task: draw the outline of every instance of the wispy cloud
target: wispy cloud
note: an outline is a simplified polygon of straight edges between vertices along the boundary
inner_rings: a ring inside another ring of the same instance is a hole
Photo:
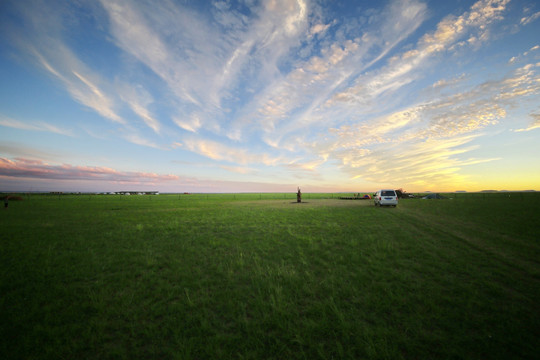
[[[501,125],[523,132],[538,128],[538,110],[532,104],[540,92],[538,45],[530,43],[519,52],[504,52],[505,63],[489,74],[476,74],[475,54],[487,54],[494,37],[510,36],[499,29],[529,29],[539,16],[534,7],[522,10],[510,5],[510,0],[478,0],[467,9],[437,18],[438,6],[422,0],[393,0],[374,5],[357,4],[355,16],[341,17],[325,10],[326,2],[306,0],[245,1],[240,4],[225,1],[203,2],[108,0],[67,3],[60,1],[29,0],[22,3],[13,2],[14,14],[1,18],[7,20],[1,25],[21,56],[50,76],[81,109],[90,110],[91,116],[57,122],[49,116],[42,121],[22,121],[0,116],[0,126],[72,136],[78,127],[109,144],[128,142],[157,150],[169,161],[201,159],[223,170],[252,179],[274,171],[285,176],[319,179],[326,169],[369,181],[451,182],[463,179],[461,169],[472,164],[495,160],[469,157],[482,133]],[[508,118],[517,113],[532,114],[533,123],[508,126]],[[56,165],[33,164],[52,168],[52,173],[61,173]],[[463,65],[474,63],[475,71]],[[73,166],[66,176],[76,173]],[[526,103],[526,109],[515,110]]]
[[[527,25],[532,22],[540,18],[540,12],[535,12],[535,13],[525,16],[521,18],[520,23],[523,25]]]
[[[434,32],[425,34],[418,42],[416,48],[395,56],[391,60],[388,65],[378,70],[356,78],[354,85],[334,95],[333,101],[343,101],[351,103],[365,104],[367,100],[372,100],[386,92],[390,94],[422,76],[421,72],[430,58],[441,53],[455,50],[458,46],[465,46],[480,39],[486,41],[489,36],[489,25],[500,18],[509,0],[481,0],[474,4],[470,11],[458,16],[448,16],[440,22]]]
[[[353,176],[371,180],[376,178],[387,181],[400,179],[395,170],[401,169],[401,164],[406,164],[402,171],[408,175],[400,180],[410,181],[417,177],[427,176],[426,173],[433,173],[434,169],[444,169],[443,174],[449,178],[451,173],[458,173],[461,167],[473,163],[468,160],[463,160],[464,154],[475,148],[463,146],[479,136],[479,131],[496,124],[505,119],[507,115],[507,108],[512,108],[525,97],[532,97],[540,94],[540,76],[537,65],[527,64],[498,79],[483,83],[461,92],[451,92],[445,95],[441,95],[435,100],[420,104],[380,117],[354,125],[347,125],[331,131],[336,136],[335,141],[316,150],[327,153],[341,161],[343,169]],[[460,83],[452,80],[445,83],[456,86]],[[435,167],[432,163],[436,159],[437,163]],[[536,122],[530,127],[536,128]],[[479,158],[475,163],[483,161]]]
[[[146,137],[142,136],[136,132],[132,131],[125,131],[121,136],[122,138],[131,143],[143,146],[158,149],[165,150],[169,149],[166,146],[159,144],[150,140]]]
[[[0,115],[0,126],[3,126],[17,129],[34,131],[47,132],[63,135],[70,136],[74,136],[73,131],[68,129],[63,129],[51,124],[45,122],[39,121],[32,121],[32,122],[16,120]]]
[[[219,167],[225,170],[233,173],[242,174],[250,174],[255,173],[258,171],[257,170],[252,168],[246,167],[236,166],[232,166],[220,165]]]
[[[173,117],[177,125],[188,131],[195,131],[201,127],[216,131],[221,129],[218,120],[227,121],[227,107],[238,101],[234,99],[239,95],[246,96],[250,91],[239,94],[241,81],[250,80],[254,91],[262,86],[262,82],[279,75],[278,63],[291,47],[301,44],[299,36],[307,27],[307,5],[302,1],[274,1],[251,7],[251,17],[230,10],[226,3],[214,3],[210,13],[205,15],[195,12],[191,9],[167,2],[159,2],[150,4],[138,3],[122,0],[101,2],[109,17],[113,36],[118,46],[149,68],[166,84],[180,110]]]
[[[373,147],[369,157],[361,157],[357,152],[344,150],[341,153],[345,171],[353,177],[377,183],[382,183],[397,186],[401,184],[408,184],[428,190],[435,188],[446,188],[451,189],[457,184],[467,183],[471,184],[471,179],[461,173],[463,168],[470,165],[498,160],[498,158],[483,159],[463,158],[463,154],[478,148],[469,144],[480,135],[467,135],[453,138],[436,138],[423,141],[408,141],[404,143]]]
[[[118,83],[117,87],[120,97],[131,109],[132,111],[142,119],[147,126],[151,128],[154,132],[159,134],[161,129],[160,121],[150,112],[148,108],[154,101],[152,95],[147,91],[146,91],[142,85],[129,85],[126,83]]]
[[[528,127],[520,129],[514,130],[516,132],[521,132],[534,130],[540,128],[540,114],[532,113],[534,114],[530,114],[530,116],[533,120],[531,124]]]
[[[12,160],[5,158],[0,158],[0,176],[20,178],[52,179],[65,180],[84,180],[140,183],[176,181],[180,179],[177,175],[165,175],[152,173],[136,172],[124,172],[105,167],[78,166],[74,166],[66,164],[59,165],[49,164],[39,160],[34,160],[22,158],[17,158]]]
[[[233,163],[245,165],[248,164],[263,164],[269,166],[274,166],[283,162],[283,158],[272,156],[266,153],[260,153],[258,154],[246,149],[225,145],[220,142],[193,137],[187,139],[183,142],[182,147],[211,159],[216,160],[221,160]]]
[[[66,89],[75,100],[93,110],[103,117],[123,125],[126,121],[118,115],[114,108],[114,101],[100,87],[100,76],[94,73],[90,70],[74,56],[71,51],[65,48],[63,44],[54,40],[49,42],[45,41],[39,44],[39,48],[31,47],[29,50],[39,62],[41,66],[63,83]],[[41,41],[37,38],[37,42]]]
[[[246,115],[239,119],[238,125],[253,124],[253,115],[258,125],[265,133],[263,138],[268,145],[276,147],[288,146],[281,141],[287,134],[297,132],[311,127],[328,126],[334,117],[321,115],[318,110],[335,92],[342,88],[386,54],[410,34],[415,31],[425,18],[426,6],[418,1],[393,2],[377,16],[373,16],[371,27],[363,33],[349,33],[346,38],[336,37],[330,40],[329,44],[318,53],[313,54],[306,59],[293,64],[293,68],[285,77],[279,78],[258,95],[245,108]],[[349,30],[345,24],[340,30],[340,24],[333,25],[336,35]],[[313,25],[319,29],[320,24]]]
[[[49,150],[41,148],[39,149],[35,147],[22,144],[12,141],[7,141],[0,144],[0,152],[4,157],[15,158],[38,159],[45,161],[49,161],[53,162],[59,160],[57,159],[62,158],[62,154],[53,152]]]
[[[266,182],[232,181],[213,179],[202,179],[195,177],[184,177],[172,175],[143,172],[128,172],[106,167],[76,166],[65,164],[50,164],[40,160],[21,158],[11,159],[0,157],[0,176],[5,190],[10,189],[14,191],[24,191],[31,189],[42,191],[50,191],[58,188],[64,191],[81,191],[83,183],[86,187],[106,189],[104,191],[125,190],[125,186],[138,187],[134,190],[143,190],[150,187],[154,189],[158,188],[162,191],[180,192],[184,191],[205,192],[236,192],[240,189],[245,192],[266,192],[270,191],[281,192],[288,191],[296,185],[291,183],[277,184]],[[230,166],[222,166],[225,170],[239,174],[248,174],[254,172],[254,169]],[[330,191],[329,188],[315,185],[308,187],[309,191]],[[40,180],[37,183],[28,182],[33,179]],[[69,185],[67,187],[63,181],[67,181]]]
[[[11,24],[12,41],[17,46],[33,61],[61,83],[72,98],[81,104],[97,113],[104,118],[121,125],[128,125],[133,116],[125,111],[125,105],[148,126],[158,134],[160,130],[160,123],[148,108],[153,102],[152,96],[139,84],[133,84],[123,81],[117,78],[112,81],[95,69],[86,60],[92,57],[81,58],[70,45],[70,26],[76,26],[77,21],[72,19],[70,24],[67,20],[73,15],[69,13],[69,6],[62,6],[58,4],[39,1],[33,1],[31,6],[21,4],[17,9],[24,20],[24,29],[20,28],[20,24]]]

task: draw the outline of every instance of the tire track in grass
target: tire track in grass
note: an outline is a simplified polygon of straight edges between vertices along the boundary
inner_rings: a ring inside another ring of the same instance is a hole
[[[497,233],[495,225],[492,230],[473,220],[464,219],[452,214],[439,214],[405,206],[395,211],[387,213],[398,222],[403,222],[409,226],[402,226],[406,232],[417,232],[420,237],[434,240],[431,245],[436,245],[437,256],[454,257],[456,261],[453,267],[448,267],[448,272],[443,272],[437,281],[445,285],[440,290],[445,294],[442,298],[450,301],[439,303],[448,307],[448,314],[443,317],[444,321],[439,323],[447,329],[450,323],[460,323],[460,331],[467,331],[470,340],[453,338],[464,349],[468,349],[470,355],[486,349],[499,354],[501,358],[508,358],[510,354],[536,354],[534,336],[538,329],[538,314],[537,301],[540,288],[536,258],[537,241],[531,240],[526,252],[510,244],[513,238],[508,235]],[[519,242],[526,242],[526,237]],[[491,211],[486,210],[486,216]]]
[[[465,221],[448,216],[442,217],[435,214],[418,211],[415,209],[400,207],[390,214],[401,221],[405,220],[410,224],[421,224],[415,230],[422,231],[427,228],[458,240],[472,249],[485,254],[509,267],[522,273],[537,279],[540,277],[539,262],[532,258],[525,258],[516,254],[507,251],[508,249],[495,245],[495,243],[509,243],[515,241],[515,239],[492,230],[488,227]]]

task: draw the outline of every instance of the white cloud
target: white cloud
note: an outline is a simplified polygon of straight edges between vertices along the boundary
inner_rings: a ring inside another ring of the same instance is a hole
[[[314,25],[313,25],[310,30],[310,35],[324,34],[329,28],[332,25],[330,24],[324,24],[318,23]]]
[[[119,124],[127,123],[118,113],[115,98],[110,91],[107,81],[99,74],[88,67],[69,47],[64,40],[66,29],[64,29],[63,16],[67,17],[64,8],[39,1],[34,1],[31,5],[21,3],[17,8],[23,21],[24,29],[20,23],[13,22],[7,25],[12,35],[11,41],[27,56],[60,82],[74,100],[91,109],[103,117]]]
[[[530,114],[530,115],[533,120],[533,121],[528,127],[520,129],[514,130],[514,132],[524,132],[534,130],[540,128],[540,114],[532,113],[534,114]]]
[[[433,87],[431,88],[441,90],[439,89],[450,87],[460,83],[461,82],[465,79],[465,76],[466,75],[462,74],[460,75],[450,79],[441,79],[436,82],[431,86]]]
[[[387,183],[397,186],[404,184],[425,187],[425,189],[432,189],[435,183],[437,187],[451,188],[468,180],[465,176],[461,175],[462,168],[475,163],[492,161],[497,159],[468,159],[462,160],[460,156],[476,148],[467,144],[479,135],[458,137],[433,139],[425,141],[411,141],[395,145],[386,145],[376,148],[371,152],[369,157],[358,157],[356,153],[343,152],[344,169],[352,177],[363,180],[381,183]]]
[[[242,174],[252,174],[257,172],[257,170],[252,168],[247,167],[233,166],[220,165],[219,167],[225,170],[233,173]]]
[[[527,25],[532,22],[533,22],[539,18],[540,18],[540,12],[536,12],[536,13],[521,18],[520,23],[522,25]]]
[[[359,75],[350,87],[335,92],[331,99],[311,113],[312,117],[323,119],[331,118],[348,119],[347,123],[331,131],[324,139],[311,147],[315,153],[330,153],[330,158],[341,162],[343,171],[368,181],[390,181],[395,175],[395,156],[403,158],[402,164],[408,164],[398,176],[399,180],[416,182],[428,175],[439,182],[444,178],[457,180],[462,166],[483,161],[482,159],[463,160],[464,154],[474,148],[463,146],[477,136],[479,130],[498,123],[507,116],[506,109],[519,99],[538,93],[538,77],[535,70],[526,66],[511,73],[505,78],[484,83],[465,91],[454,92],[465,86],[465,74],[447,80],[442,78],[432,86],[438,96],[435,100],[423,102],[385,115],[374,117],[369,113],[380,111],[370,104],[384,105],[386,100],[396,102],[391,96],[404,86],[422,77],[426,68],[437,54],[455,50],[455,45],[472,35],[484,42],[489,39],[489,25],[501,19],[508,1],[477,1],[470,10],[459,16],[449,16],[439,23],[436,30],[421,37],[416,47],[395,56],[383,68]],[[433,151],[423,147],[423,142],[429,142]],[[413,155],[421,149],[423,156]],[[439,159],[438,163],[434,164],[434,159]],[[455,143],[453,139],[462,139]],[[445,95],[439,94],[444,90]]]
[[[57,41],[49,42],[45,41],[39,44],[40,49],[31,47],[30,51],[39,62],[41,66],[62,82],[73,99],[93,110],[105,118],[124,125],[127,122],[115,111],[115,105],[113,96],[105,92],[99,85],[104,83],[100,76],[89,69],[68,49],[61,43]]]
[[[343,18],[331,19],[325,16],[321,2],[304,0],[245,1],[239,10],[232,2],[190,3],[165,0],[157,1],[103,0],[96,6],[82,2],[72,6],[94,9],[84,20],[92,24],[88,32],[111,51],[102,59],[81,51],[85,43],[76,39],[83,27],[77,27],[68,6],[53,2],[35,1],[40,6],[19,6],[26,27],[20,26],[16,42],[43,69],[60,83],[72,99],[114,123],[114,128],[105,132],[108,140],[116,136],[135,144],[162,150],[174,148],[183,156],[191,152],[211,159],[226,171],[257,176],[263,173],[262,166],[277,167],[288,175],[318,177],[323,169],[337,164],[349,176],[374,180],[392,175],[392,156],[402,162],[398,167],[400,179],[418,183],[426,179],[459,179],[461,167],[485,161],[466,157],[480,131],[505,122],[509,114],[524,98],[532,102],[540,91],[537,59],[533,61],[538,44],[519,54],[503,54],[510,62],[499,65],[517,69],[484,81],[460,64],[473,61],[461,56],[489,44],[496,22],[504,20],[509,0],[479,0],[463,13],[446,16],[427,32],[420,33],[427,18],[433,14],[422,0],[390,0],[377,10],[362,9],[353,20]],[[70,134],[54,124],[0,119],[0,125],[22,129]],[[434,66],[450,64],[460,71],[456,74]],[[523,25],[531,23],[538,15],[525,13]],[[528,131],[538,127],[537,120],[530,126],[516,131]],[[110,61],[110,67],[100,65]]]
[[[422,76],[421,72],[429,59],[435,55],[451,49],[463,38],[472,33],[481,34],[486,34],[488,30],[488,25],[494,21],[500,19],[508,0],[480,0],[471,7],[471,11],[458,16],[448,16],[439,23],[436,30],[423,36],[418,42],[416,48],[395,56],[389,64],[381,69],[357,78],[354,85],[341,92],[336,93],[333,98],[332,104],[337,101],[345,101],[355,103],[362,99],[373,99],[385,92],[393,93],[405,85]],[[477,35],[477,37],[485,39],[484,35]]]
[[[142,119],[144,123],[156,133],[160,134],[161,124],[152,114],[148,108],[154,101],[153,97],[146,91],[142,85],[129,85],[126,83],[118,83],[116,87],[120,97],[131,109],[136,114]]]
[[[22,178],[33,178],[63,180],[72,180],[109,181],[132,183],[140,183],[176,181],[180,179],[177,175],[166,175],[143,172],[126,172],[120,171],[106,167],[82,166],[74,166],[67,164],[60,165],[47,163],[41,160],[18,158],[13,160],[0,157],[0,175],[5,177]]]
[[[185,130],[196,133],[201,126],[202,124],[200,119],[198,115],[196,114],[192,114],[188,119],[184,119],[180,117],[176,116],[177,117],[173,117],[173,121],[176,125]]]
[[[254,80],[254,85],[258,86],[261,77],[266,79],[279,73],[277,63],[292,46],[299,44],[299,35],[307,26],[307,5],[302,1],[273,1],[259,7],[255,6],[250,9],[255,15],[248,19],[237,13],[229,13],[226,5],[217,3],[212,14],[220,22],[214,26],[209,25],[208,18],[178,4],[160,3],[148,5],[120,0],[102,2],[111,20],[112,31],[116,42],[121,48],[147,66],[166,83],[184,109],[175,118],[180,119],[189,118],[195,110],[202,127],[215,116],[223,118],[222,102],[231,100],[231,92],[237,85],[243,71]],[[192,131],[196,128],[189,124],[182,127]],[[227,27],[229,31],[223,32],[219,25]],[[180,120],[176,123],[186,124],[186,120]]]
[[[189,36],[194,34],[195,28],[200,32],[204,32],[203,24],[194,22],[195,15],[177,11],[166,4],[162,3],[152,4],[153,9],[139,9],[142,4],[121,0],[114,0],[110,1],[101,1],[109,16],[113,35],[119,47],[147,66],[165,81],[176,95],[186,102],[198,104],[199,100],[190,91],[187,87],[191,84],[182,74],[193,73],[195,69],[190,69],[186,64],[176,60],[190,56],[189,51],[182,51],[174,52],[161,37],[165,37],[160,32],[168,32],[167,26],[172,25]],[[172,20],[172,16],[178,16],[176,25]],[[144,14],[153,14],[151,19],[145,18]],[[193,46],[193,38],[187,45]],[[153,25],[152,20],[160,22]],[[169,10],[174,12],[169,14]]]
[[[475,148],[463,146],[480,135],[479,131],[505,120],[508,111],[525,98],[535,96],[540,93],[540,76],[535,65],[530,64],[514,70],[499,79],[487,81],[464,91],[439,95],[436,100],[415,105],[396,112],[354,125],[345,125],[331,131],[333,141],[314,147],[314,151],[325,153],[330,152],[330,157],[340,161],[344,171],[367,180],[374,180],[377,176],[382,182],[396,176],[403,176],[402,181],[412,181],[429,173],[448,176],[448,180],[459,173],[462,166],[480,163],[483,159],[464,160],[464,154]],[[527,128],[515,131],[528,131],[538,127],[537,115],[533,115],[535,122]],[[403,175],[395,174],[395,170],[403,170]],[[441,85],[454,82],[450,81],[440,81]],[[407,165],[402,168],[396,162]],[[485,159],[490,162],[495,159]],[[423,144],[430,144],[426,148]]]
[[[312,160],[298,159],[293,160],[286,164],[286,167],[293,170],[298,170],[310,172],[310,176],[313,176],[313,173],[322,165],[327,161],[327,156],[321,156],[320,158]]]
[[[137,145],[154,148],[157,149],[165,150],[167,148],[163,146],[147,139],[147,138],[141,136],[135,132],[131,131],[125,131],[122,137],[129,142],[130,142]]]
[[[44,122],[40,121],[36,121],[32,122],[15,120],[4,116],[0,115],[0,126],[2,126],[24,130],[37,131],[54,133],[69,136],[74,136],[72,131],[67,129],[63,129],[51,124]]]
[[[375,19],[369,30],[372,35],[362,37],[360,33],[349,39],[336,39],[317,54],[294,64],[293,68],[287,75],[273,82],[262,92],[255,97],[252,102],[245,107],[245,115],[234,125],[241,127],[256,121],[260,128],[266,133],[264,137],[266,142],[275,146],[283,146],[282,140],[289,134],[302,131],[311,127],[328,126],[332,122],[340,120],[329,116],[320,115],[318,111],[335,91],[349,82],[380,59],[405,38],[416,30],[425,18],[426,6],[414,0],[405,2],[394,2]]]
[[[192,137],[183,141],[183,148],[214,160],[225,161],[236,164],[246,165],[247,164],[263,164],[269,166],[273,166],[278,165],[283,162],[283,159],[279,157],[275,157],[264,153],[260,154],[255,153],[247,149],[228,146],[216,141],[209,140],[196,137]]]

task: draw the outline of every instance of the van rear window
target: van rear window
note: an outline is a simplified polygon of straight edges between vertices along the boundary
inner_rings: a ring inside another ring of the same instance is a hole
[[[382,191],[382,196],[396,196],[395,192],[393,191]]]

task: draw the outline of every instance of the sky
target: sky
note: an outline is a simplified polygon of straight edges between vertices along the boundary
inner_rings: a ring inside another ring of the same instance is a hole
[[[56,191],[265,192],[334,192],[371,192],[381,188],[401,188],[407,192],[435,191],[540,190],[540,3],[536,0],[410,0],[352,1],[270,0],[266,1],[124,0],[4,0],[0,2],[0,191]]]

